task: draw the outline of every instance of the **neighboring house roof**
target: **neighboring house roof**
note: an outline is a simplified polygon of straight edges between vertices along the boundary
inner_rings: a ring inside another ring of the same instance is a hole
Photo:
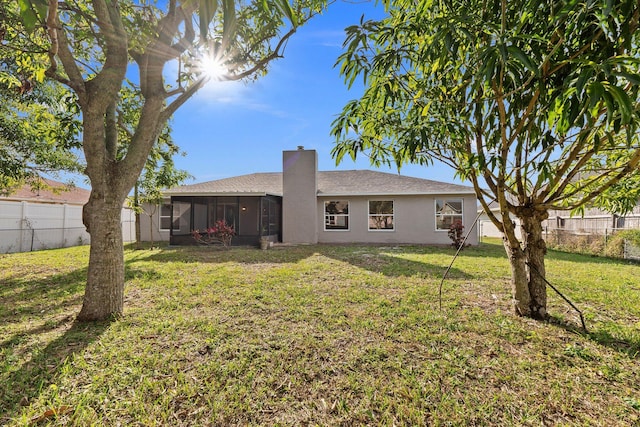
[[[39,189],[33,188],[27,183],[7,196],[0,196],[0,200],[15,201],[26,201],[40,203],[83,205],[89,200],[90,191],[85,189],[69,186],[61,182],[47,179],[43,179],[45,185]]]
[[[366,170],[352,170],[348,171],[318,171],[317,176],[317,192],[319,196],[391,195],[461,194],[474,194],[473,188],[466,186],[382,172]],[[282,196],[282,173],[257,173],[178,187],[172,189],[165,192],[167,196],[195,195],[204,196],[227,195],[271,195]]]
[[[500,207],[498,202],[494,201],[491,201],[488,206],[491,211],[499,211]],[[484,212],[484,209],[482,205],[478,202],[477,212],[480,213],[480,212]]]
[[[462,212],[461,205],[459,209],[453,206],[449,203],[445,203],[443,207],[436,213],[441,214],[445,214],[449,215],[454,214],[461,214]]]

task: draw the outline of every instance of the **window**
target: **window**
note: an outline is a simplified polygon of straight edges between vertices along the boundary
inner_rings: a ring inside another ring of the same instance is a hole
[[[338,200],[334,201],[325,201],[324,207],[325,217],[325,230],[349,230],[349,202],[344,200]]]
[[[394,205],[393,201],[369,201],[368,226],[368,230],[394,230]]]
[[[449,230],[451,225],[455,222],[463,220],[463,199],[436,199],[435,220],[436,218],[436,230]]]
[[[160,219],[160,230],[169,230],[170,228],[172,211],[171,204],[162,204],[160,207],[159,217]],[[179,217],[175,217],[173,221],[173,230],[180,230]]]

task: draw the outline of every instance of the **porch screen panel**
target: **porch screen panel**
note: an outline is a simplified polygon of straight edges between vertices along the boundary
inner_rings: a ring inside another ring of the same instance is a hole
[[[239,236],[257,236],[259,232],[260,199],[257,197],[240,197],[239,226],[237,232]]]
[[[173,201],[172,222],[178,226],[171,231],[175,235],[182,235],[189,234],[192,229],[191,224],[191,203],[182,201]]]
[[[269,207],[270,213],[269,233],[272,235],[278,234],[280,232],[279,228],[280,208],[279,204],[272,200]]]
[[[197,229],[203,232],[208,228],[207,214],[208,212],[208,204],[206,200],[195,199],[193,203],[193,230]]]
[[[238,202],[237,198],[233,197],[221,197],[217,199],[216,210],[216,221],[224,220],[227,225],[232,226],[236,231],[238,227],[237,220],[238,206]]]
[[[271,197],[263,197],[261,201],[262,211],[260,221],[261,230],[260,233],[261,236],[276,235],[280,235],[280,229],[282,210],[281,201]]]

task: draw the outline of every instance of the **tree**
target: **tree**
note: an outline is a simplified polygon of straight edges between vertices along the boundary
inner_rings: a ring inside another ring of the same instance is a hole
[[[187,171],[176,169],[173,159],[174,154],[182,154],[173,142],[165,137],[159,139],[158,143],[154,146],[140,177],[134,186],[133,197],[129,197],[129,206],[134,210],[136,217],[135,231],[137,244],[141,243],[140,214],[146,214],[149,218],[151,244],[153,245],[153,219],[159,207],[164,201],[162,190],[174,187],[179,185],[191,176]]]
[[[135,212],[135,235],[138,248],[141,242],[140,218],[141,214],[146,214],[149,218],[151,242],[153,245],[153,223],[152,219],[163,200],[162,190],[179,185],[190,176],[187,171],[176,169],[173,159],[175,155],[185,155],[171,138],[171,128],[168,121],[160,133],[156,142],[150,152],[142,172],[135,184],[133,190],[133,195],[127,198],[127,204]],[[142,98],[140,91],[128,80],[121,90],[121,96],[119,108],[118,127],[119,151],[118,155],[119,159],[126,155],[128,146],[134,134],[134,127],[140,118]]]
[[[26,182],[35,183],[42,174],[53,175],[60,171],[77,172],[82,169],[82,163],[78,155],[80,144],[79,138],[80,124],[72,93],[56,82],[43,83],[44,73],[35,74],[33,64],[18,51],[8,50],[0,57],[0,134],[0,194],[10,193],[12,189]],[[14,37],[15,33],[0,24],[0,46],[4,43],[5,38]],[[0,23],[8,22],[7,12],[3,9],[0,13]]]
[[[142,0],[82,0],[78,1],[36,0],[20,0],[21,22],[29,34],[15,31],[33,42],[45,37],[47,43],[40,48],[49,60],[46,76],[67,86],[75,93],[82,116],[82,143],[91,190],[90,198],[84,209],[83,220],[91,237],[90,256],[85,294],[78,320],[99,320],[121,315],[123,310],[124,264],[120,212],[126,197],[135,184],[159,135],[172,114],[201,88],[210,77],[203,64],[206,57],[228,70],[219,79],[232,80],[255,78],[265,73],[269,62],[281,56],[287,41],[297,28],[324,7],[321,0],[303,0],[290,3],[286,0],[269,0],[242,2],[231,0],[169,0],[159,3]],[[121,113],[119,109],[127,76],[134,76],[141,99],[140,115],[123,150],[116,127]],[[23,46],[23,41],[9,39],[9,45]]]
[[[361,98],[349,102],[332,126],[337,142],[333,152],[338,162],[346,155],[368,154],[374,164],[443,162],[455,169],[458,176],[472,183],[481,205],[504,236],[503,241],[511,266],[514,307],[517,314],[542,319],[548,317],[544,259],[546,248],[541,227],[550,209],[575,209],[617,192],[618,207],[628,207],[632,198],[622,193],[637,178],[640,152],[637,130],[640,119],[639,109],[638,36],[639,3],[634,0],[597,2],[531,0],[490,2],[471,0],[415,2],[407,0],[388,1],[388,16],[380,21],[361,21],[359,25],[348,28],[345,50],[338,62],[348,85],[363,77],[366,86]],[[522,241],[518,241],[512,215],[521,222]],[[493,199],[500,205],[499,213],[494,215],[488,206]]]
[[[37,85],[26,93],[20,94],[17,87],[8,87],[0,85],[0,161],[0,193],[8,194],[14,188],[25,182],[35,182],[43,175],[55,175],[61,171],[76,173],[82,169],[82,163],[79,157],[79,120],[73,109],[68,107],[67,101],[71,95],[56,84]]]

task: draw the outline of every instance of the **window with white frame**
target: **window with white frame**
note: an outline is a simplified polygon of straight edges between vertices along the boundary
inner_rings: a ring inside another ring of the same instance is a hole
[[[436,230],[449,230],[452,224],[453,224],[457,221],[463,221],[463,199],[453,198],[451,199],[436,199],[435,214]]]
[[[334,200],[330,201],[325,201],[324,205],[325,223],[325,230],[349,230],[349,202],[345,200]]]
[[[173,225],[171,222],[171,217],[172,213],[171,204],[161,204],[159,213],[160,225],[160,230],[169,230],[172,224],[173,226],[173,230],[179,230],[180,228],[179,221],[179,217],[174,218]]]
[[[394,222],[394,202],[391,200],[369,200],[368,219],[368,229],[371,231],[376,231],[383,230],[390,231],[394,230],[395,225]]]

